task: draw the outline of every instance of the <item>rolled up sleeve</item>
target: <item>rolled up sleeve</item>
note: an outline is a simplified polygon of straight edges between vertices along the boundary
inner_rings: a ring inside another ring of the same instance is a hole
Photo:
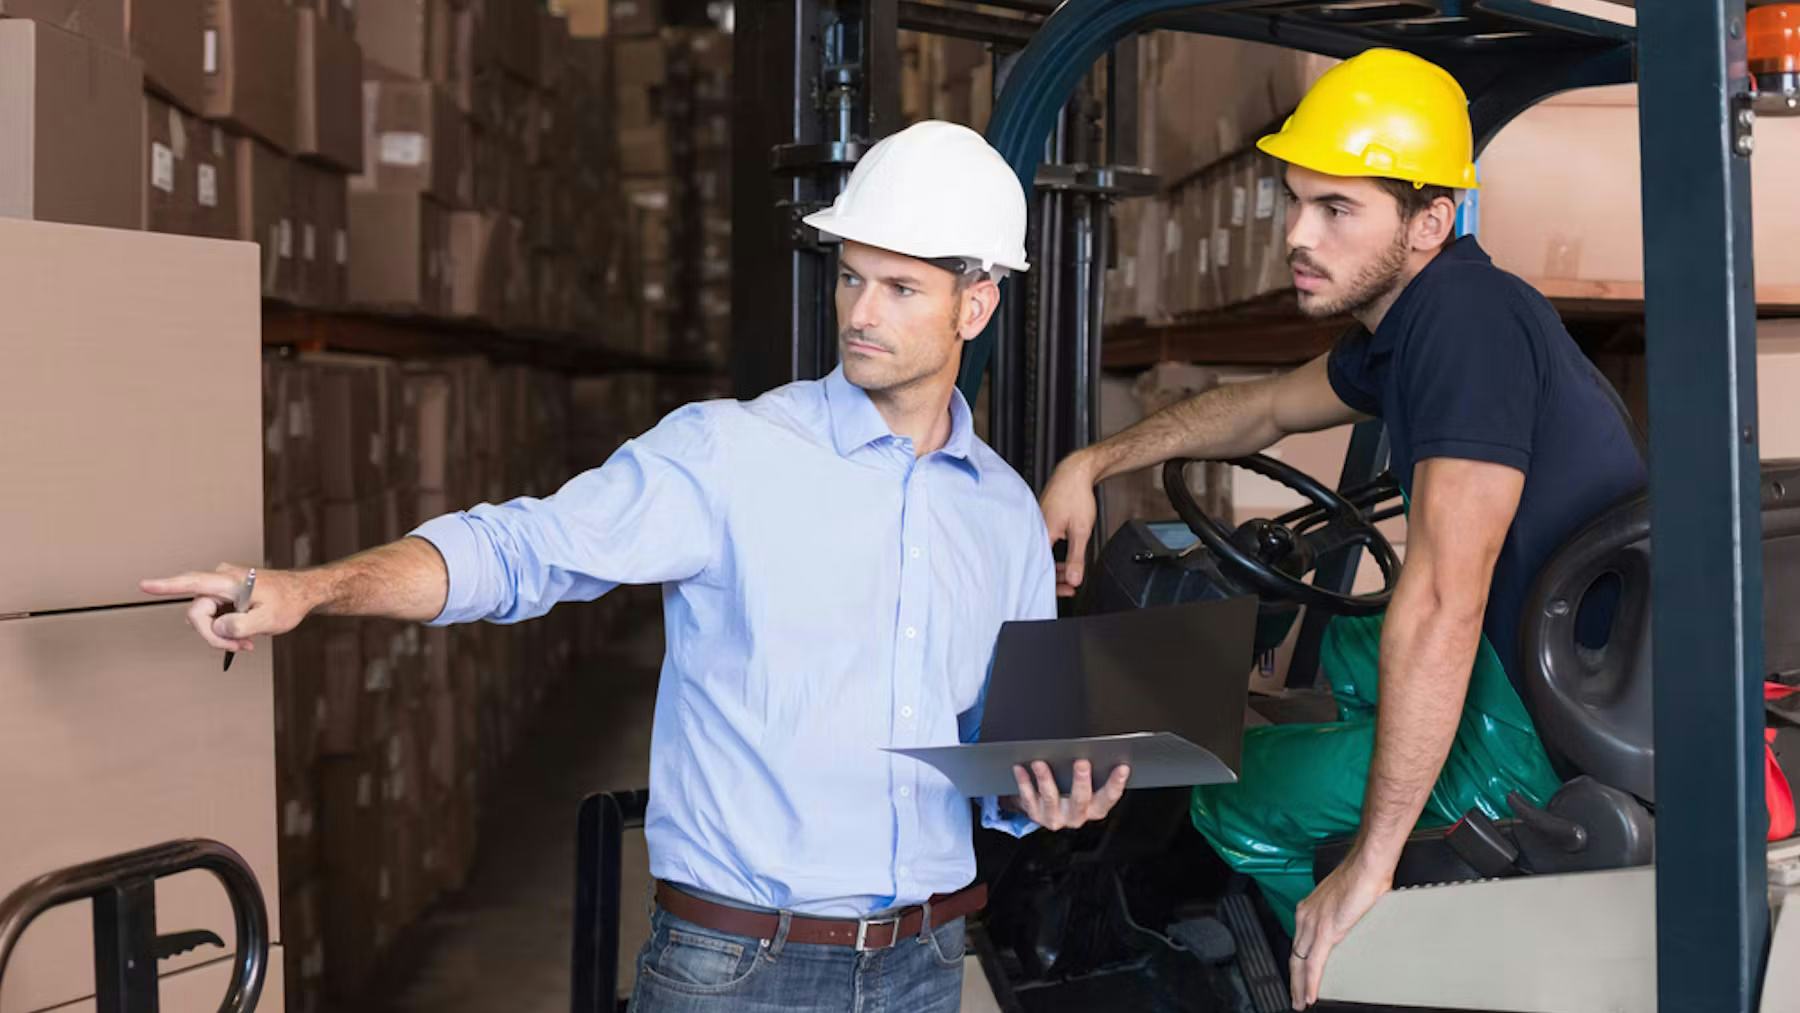
[[[591,601],[621,584],[659,583],[689,579],[702,573],[717,559],[722,521],[715,507],[720,456],[714,424],[705,405],[690,405],[673,413],[652,430],[622,446],[605,464],[574,477],[552,496],[541,499],[523,497],[501,504],[486,504],[429,520],[410,533],[433,544],[445,561],[449,584],[446,605],[432,626],[484,620],[507,624],[540,616],[561,601]]]

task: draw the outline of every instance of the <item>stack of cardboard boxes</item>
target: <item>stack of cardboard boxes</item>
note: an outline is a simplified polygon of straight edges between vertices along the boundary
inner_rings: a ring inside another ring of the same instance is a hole
[[[276,786],[291,1008],[316,1009],[323,998],[358,1002],[396,940],[442,892],[460,887],[473,860],[480,802],[546,698],[574,669],[579,628],[613,606],[566,606],[545,618],[509,628],[479,624],[444,630],[392,622],[316,617],[274,644]],[[293,357],[271,352],[264,360],[264,484],[268,507],[265,558],[272,569],[318,565],[402,537],[424,520],[475,504],[554,492],[570,474],[570,382],[564,376],[472,359],[401,361],[325,354]]]
[[[994,105],[994,62],[991,51],[984,43],[951,37],[902,32],[898,43],[901,72],[900,116],[908,124],[932,118],[967,125],[978,131],[985,131]]]
[[[1283,48],[1184,33],[1155,32],[1139,39],[1140,162],[1160,179],[1163,191],[1152,197],[1122,201],[1116,208],[1117,256],[1107,284],[1106,305],[1109,322],[1141,320],[1161,322],[1252,301],[1290,286],[1285,254],[1287,200],[1278,164],[1253,150],[1254,138],[1279,124],[1334,60]]]
[[[235,243],[0,218],[0,305],[0,340],[8,365],[0,373],[0,400],[31,436],[0,440],[0,467],[14,490],[0,542],[8,579],[0,583],[0,780],[9,811],[0,825],[0,895],[70,866],[194,836],[222,841],[243,857],[263,889],[274,942],[261,1010],[281,1011],[283,956],[277,844],[271,670],[266,650],[239,654],[228,673],[186,622],[187,601],[154,600],[139,590],[139,580],[207,568],[220,559],[254,561],[262,540],[255,342],[259,308],[254,250]],[[65,906],[36,921],[19,941],[6,974],[6,1009],[75,1008],[94,995],[94,926],[86,911]],[[223,992],[222,974],[196,969],[235,950],[234,920],[225,896],[209,876],[191,873],[162,880],[156,890],[156,924],[162,931],[211,930],[226,948],[199,947],[157,962],[165,1008],[202,1008]],[[206,975],[210,998],[180,997],[180,979]],[[95,298],[96,265],[104,266],[105,297]],[[170,404],[205,404],[204,412],[170,410]]]

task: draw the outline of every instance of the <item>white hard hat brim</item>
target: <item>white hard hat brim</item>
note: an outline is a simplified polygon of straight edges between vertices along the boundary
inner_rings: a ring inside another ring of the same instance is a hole
[[[919,259],[931,260],[935,259],[958,258],[980,262],[985,271],[997,267],[1021,273],[1029,271],[1031,265],[1020,257],[1015,264],[1004,261],[988,261],[959,249],[926,249],[920,246],[916,237],[906,237],[881,234],[881,230],[862,224],[843,221],[832,207],[813,213],[802,219],[804,223],[818,230],[825,241],[849,241]]]

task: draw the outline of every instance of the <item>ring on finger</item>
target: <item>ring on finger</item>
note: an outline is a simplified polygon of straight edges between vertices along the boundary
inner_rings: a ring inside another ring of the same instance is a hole
[[[1295,952],[1293,954],[1294,957],[1303,961],[1309,959],[1308,955],[1303,953]]]

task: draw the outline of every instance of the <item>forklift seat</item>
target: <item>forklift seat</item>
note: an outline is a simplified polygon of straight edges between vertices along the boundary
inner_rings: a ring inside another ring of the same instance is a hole
[[[1545,747],[1567,781],[1542,810],[1516,795],[1510,799],[1517,819],[1492,822],[1476,811],[1451,828],[1417,831],[1408,842],[1395,876],[1396,887],[1509,875],[1627,867],[1651,861],[1651,808],[1655,803],[1650,614],[1650,516],[1647,492],[1619,504],[1573,535],[1542,569],[1526,606],[1521,632],[1522,691]],[[1766,673],[1800,673],[1800,631],[1784,620],[1800,605],[1800,461],[1765,462],[1761,475]],[[1321,844],[1315,859],[1315,877],[1322,879],[1348,852],[1347,840]]]

